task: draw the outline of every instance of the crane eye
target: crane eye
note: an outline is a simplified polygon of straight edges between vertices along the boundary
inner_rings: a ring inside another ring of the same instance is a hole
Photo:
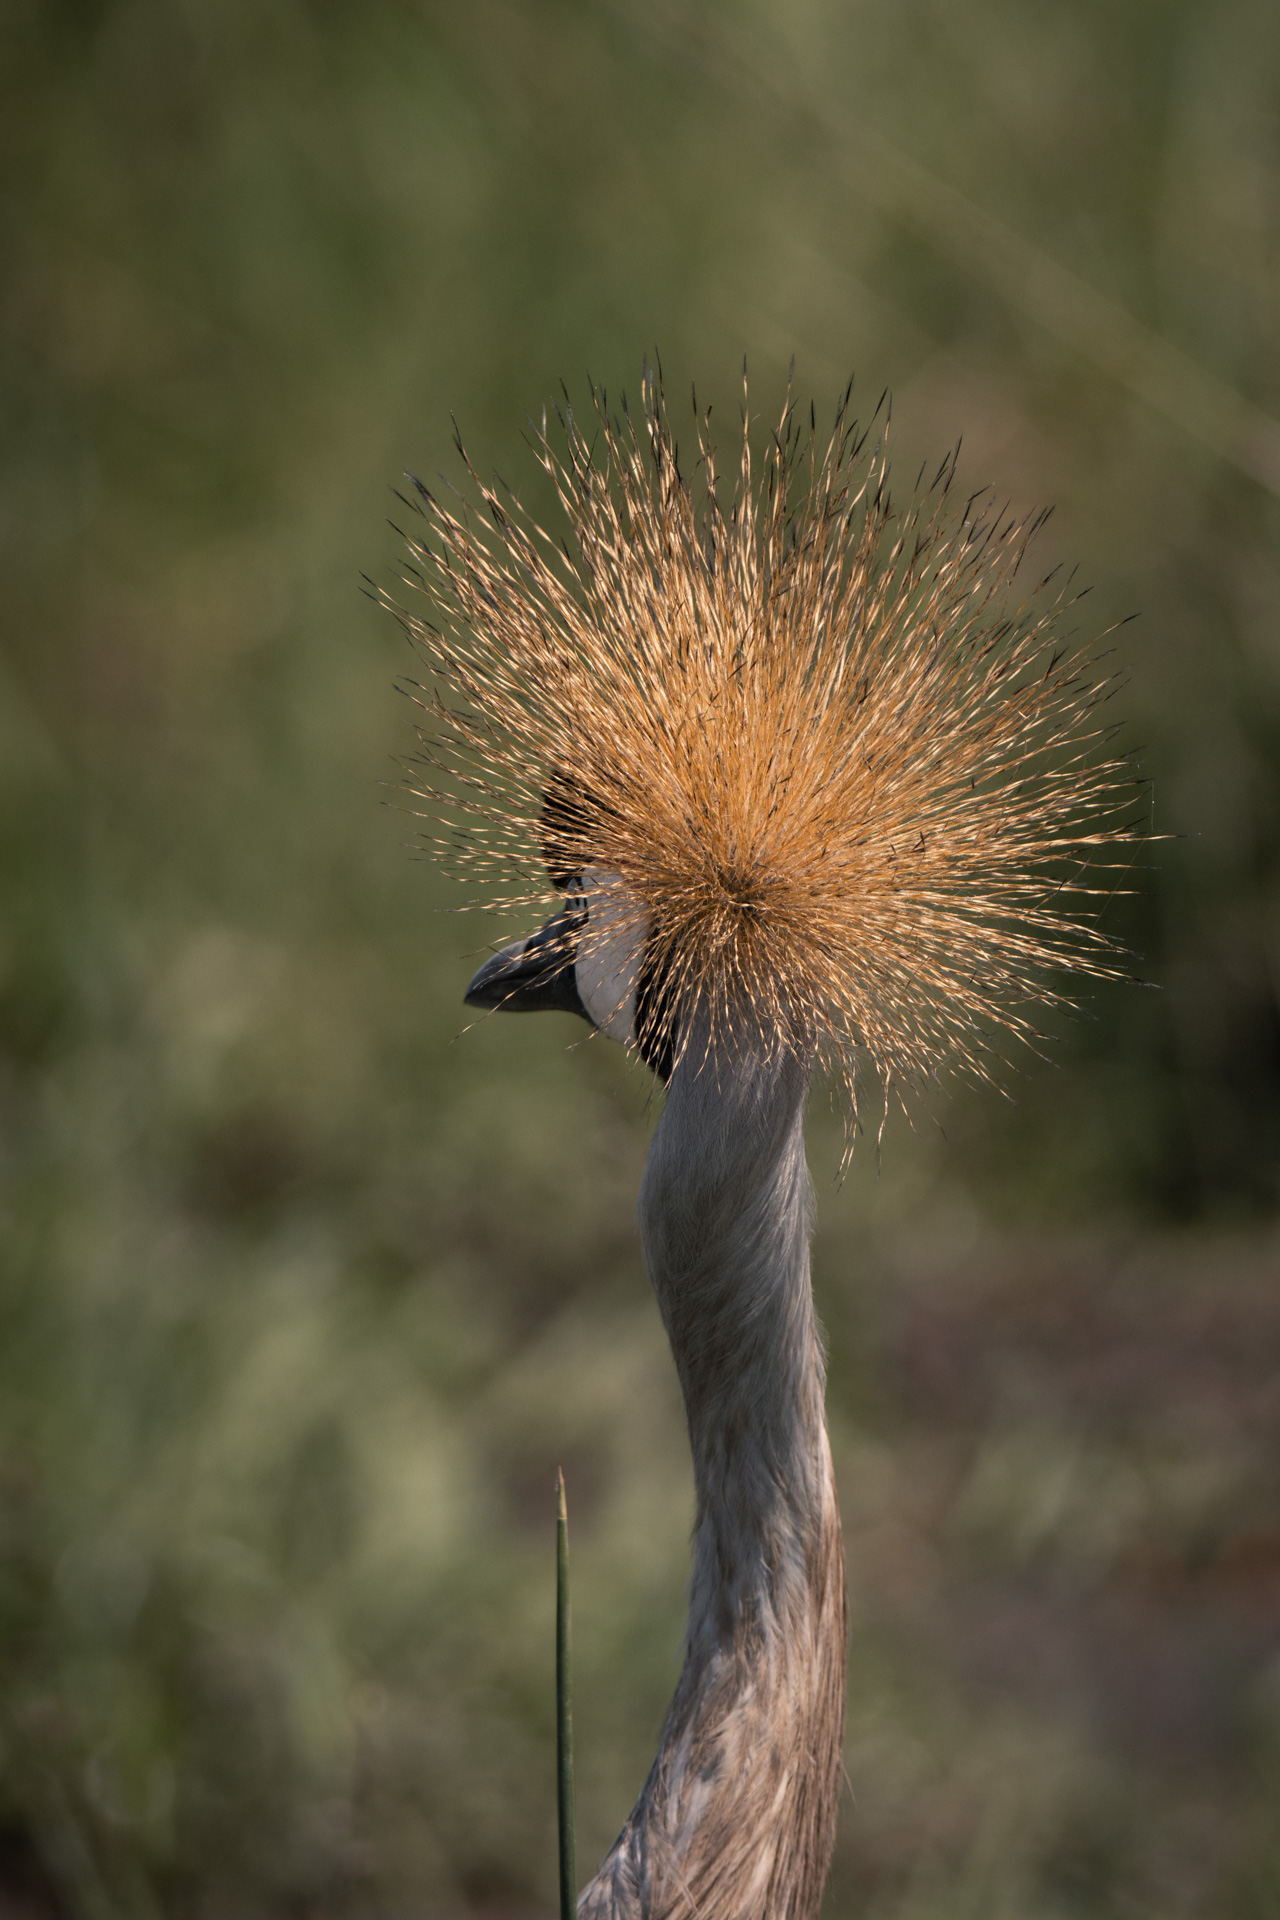
[[[581,883],[583,862],[590,857],[589,850],[599,842],[605,822],[619,819],[616,807],[611,806],[563,769],[552,769],[543,793],[538,829],[538,839],[543,862],[553,886],[564,892]]]

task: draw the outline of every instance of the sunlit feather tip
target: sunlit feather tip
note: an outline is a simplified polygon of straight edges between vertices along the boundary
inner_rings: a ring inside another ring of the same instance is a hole
[[[545,418],[532,443],[564,513],[564,541],[541,527],[503,486],[483,483],[461,449],[479,506],[413,485],[424,529],[409,542],[427,610],[398,609],[426,661],[420,753],[411,782],[441,846],[491,906],[522,912],[591,871],[612,894],[607,938],[631,940],[664,990],[650,1015],[678,1051],[697,1032],[714,1049],[742,1032],[825,1056],[856,1105],[859,1067],[869,1067],[882,1088],[918,1082],[948,1065],[984,1075],[1001,1035],[1035,1041],[1035,1006],[1063,999],[1063,972],[1109,978],[1123,970],[1097,915],[1141,833],[1130,820],[1139,782],[1113,749],[1103,706],[1116,681],[1099,641],[1078,650],[1063,640],[1062,621],[1079,596],[1057,576],[1027,582],[1029,546],[1044,517],[1013,518],[982,496],[960,499],[954,457],[900,511],[890,504],[885,431],[860,430],[844,398],[825,446],[788,403],[754,470],[746,407],[731,497],[718,474],[708,415],[697,417],[693,471],[683,474],[660,383],[646,371],[639,417],[613,415],[597,391],[588,435],[566,403],[554,447]]]

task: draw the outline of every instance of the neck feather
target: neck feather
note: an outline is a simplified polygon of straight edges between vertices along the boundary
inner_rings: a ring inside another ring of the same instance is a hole
[[[810,1190],[802,1137],[808,1069],[793,1058],[746,1057],[677,1068],[646,1166],[638,1210],[646,1257],[681,1381],[693,1457],[697,1507],[685,1664],[648,1782],[619,1840],[580,1902],[580,1918],[685,1915],[703,1920],[809,1920],[816,1914],[833,1841],[844,1712],[846,1625],[843,1556],[823,1408],[824,1366],[809,1277]]]

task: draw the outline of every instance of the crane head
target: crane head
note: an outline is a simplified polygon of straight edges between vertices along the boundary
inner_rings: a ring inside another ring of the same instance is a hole
[[[609,1037],[634,1048],[665,1083],[671,1075],[675,1045],[670,1022],[660,1020],[661,983],[651,957],[648,927],[616,875],[597,868],[578,875],[565,875],[566,904],[535,933],[501,949],[476,972],[464,995],[467,1006],[500,1011],[565,1011],[576,1015]]]

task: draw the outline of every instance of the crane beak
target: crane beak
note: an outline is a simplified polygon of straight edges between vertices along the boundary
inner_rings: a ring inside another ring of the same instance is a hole
[[[566,1011],[591,1022],[578,990],[575,968],[577,935],[586,920],[580,906],[574,902],[560,911],[539,931],[500,950],[477,971],[463,996],[467,1006],[504,1011]]]

